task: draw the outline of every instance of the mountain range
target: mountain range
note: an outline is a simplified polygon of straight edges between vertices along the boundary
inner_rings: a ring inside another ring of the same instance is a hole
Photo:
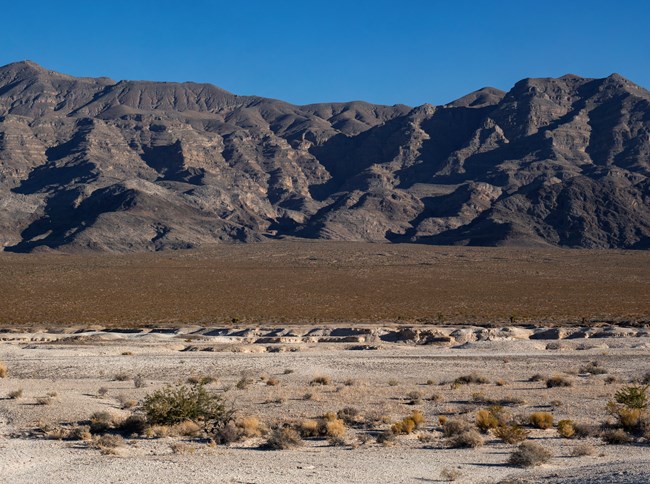
[[[92,250],[120,252],[191,248],[213,243],[262,241],[271,238],[301,238],[358,241],[477,245],[544,245],[591,248],[650,249],[650,92],[615,74],[599,80],[572,75],[519,80],[508,92],[486,87],[443,106],[376,105],[360,102],[296,105],[264,97],[236,95],[209,84],[111,80],[107,78],[74,78],[24,60],[0,68],[0,245],[5,251]]]

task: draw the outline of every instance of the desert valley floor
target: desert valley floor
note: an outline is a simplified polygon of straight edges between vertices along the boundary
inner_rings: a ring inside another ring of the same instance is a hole
[[[134,255],[0,254],[0,361],[7,369],[0,383],[0,478],[5,482],[139,482],[154,478],[159,482],[368,482],[368,474],[386,482],[586,482],[644,482],[650,474],[650,448],[643,438],[627,445],[609,445],[593,430],[611,418],[605,407],[620,387],[649,378],[650,253],[638,252],[541,249],[477,249],[471,248],[287,242],[239,246],[224,246],[201,251]],[[256,423],[231,444],[213,443],[187,429],[126,436],[109,449],[96,444],[96,436],[71,440],[69,431],[103,415],[118,423],[133,413],[146,395],[169,384],[203,381],[208,392],[221,395],[236,410],[235,419]],[[475,424],[479,410],[497,407],[526,428],[529,441],[541,444],[552,454],[547,463],[529,470],[507,464],[515,445],[505,443],[491,431],[479,434],[483,444],[474,448],[451,448],[452,436],[445,435],[445,419]],[[265,449],[269,429],[285,424],[303,429],[332,412],[343,428],[337,435],[305,435],[301,445],[287,450]],[[415,430],[384,439],[390,428],[416,411],[424,417]],[[535,412],[551,413],[555,426],[538,429],[526,420]],[[569,419],[582,428],[582,435],[562,438],[556,422]],[[554,377],[571,386],[548,385]]]

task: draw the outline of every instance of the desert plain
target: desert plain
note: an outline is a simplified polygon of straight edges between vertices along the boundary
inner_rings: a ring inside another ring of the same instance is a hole
[[[4,482],[335,482],[646,482],[650,471],[650,443],[647,435],[634,434],[624,443],[611,436],[617,423],[608,404],[622,388],[650,383],[650,256],[647,252],[529,248],[477,248],[286,241],[148,254],[0,254],[0,360],[6,373],[0,380],[0,479]],[[181,386],[199,386],[234,410],[230,434],[210,434],[195,425],[125,427],[124,420],[141,413],[148,394]],[[548,455],[538,466],[520,467],[509,460],[520,443],[507,443],[485,417],[489,415],[523,432],[525,441],[541,445]],[[268,443],[279,429],[290,429],[299,439],[282,449]],[[558,423],[569,419],[575,428],[564,435]],[[531,415],[543,413],[545,424]]]

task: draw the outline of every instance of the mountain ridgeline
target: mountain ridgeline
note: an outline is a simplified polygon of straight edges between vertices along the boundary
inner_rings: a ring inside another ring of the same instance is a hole
[[[189,248],[221,242],[245,242],[287,237],[357,241],[479,245],[555,245],[568,247],[650,249],[650,92],[617,75],[595,80],[569,75],[556,79],[524,79],[507,92],[487,87],[444,106],[382,106],[359,102],[298,105],[260,97],[235,95],[209,84],[130,81],[73,77],[53,72],[28,61],[0,67],[0,245],[5,251],[66,250],[134,251]]]

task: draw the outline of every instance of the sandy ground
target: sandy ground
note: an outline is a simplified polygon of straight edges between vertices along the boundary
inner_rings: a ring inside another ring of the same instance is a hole
[[[560,439],[555,429],[533,430],[530,439],[543,444],[554,454],[548,463],[531,470],[509,467],[506,460],[514,447],[488,435],[484,446],[476,449],[448,449],[439,431],[438,416],[458,416],[472,420],[476,410],[485,406],[476,399],[514,397],[523,401],[507,409],[517,416],[542,410],[553,413],[556,421],[567,418],[586,423],[600,423],[606,419],[605,403],[622,384],[649,371],[650,337],[640,330],[631,336],[552,340],[529,339],[530,330],[510,328],[478,341],[417,345],[399,341],[374,343],[373,350],[358,351],[359,344],[299,341],[295,343],[258,344],[248,336],[191,336],[190,331],[115,333],[5,333],[1,335],[0,358],[9,368],[9,376],[0,380],[0,481],[13,483],[54,482],[235,482],[239,483],[332,482],[442,482],[441,470],[455,469],[461,472],[457,482],[647,482],[650,474],[650,449],[648,443],[622,446],[608,445],[597,439]],[[349,445],[337,448],[324,439],[310,439],[299,449],[279,451],[260,450],[264,437],[212,448],[203,441],[183,437],[129,438],[116,455],[103,455],[83,442],[46,439],[33,429],[77,423],[99,410],[126,417],[131,410],[122,410],[116,398],[120,393],[136,400],[169,382],[183,382],[191,375],[210,375],[219,379],[207,387],[223,394],[243,416],[254,415],[267,424],[318,416],[350,405],[358,408],[363,416],[384,415],[393,423],[419,408],[427,419],[422,430],[398,438],[394,446],[386,447],[375,442],[376,429],[348,428],[346,439]],[[575,382],[571,388],[546,388],[543,382],[527,381],[534,374],[562,374]],[[489,378],[490,383],[453,387],[447,383],[474,370]],[[588,441],[596,448],[593,456],[571,457],[571,449]],[[605,375],[582,374],[579,367],[594,361],[607,370]],[[132,380],[115,381],[119,373],[143,377],[147,386],[136,389]],[[315,387],[308,384],[317,374],[332,377],[332,385]],[[194,449],[193,453],[175,454],[171,444],[181,441]],[[408,392],[420,391],[425,399],[418,405],[409,405]],[[36,399],[50,392],[57,392],[50,405],[36,405]],[[234,386],[245,375],[255,382],[243,391]],[[23,389],[20,399],[5,398],[11,391]],[[276,387],[264,383],[270,376],[280,380]],[[98,395],[100,386],[109,389],[105,396]],[[617,377],[614,383],[605,383],[607,376]],[[429,399],[435,393],[440,397],[436,402]]]

